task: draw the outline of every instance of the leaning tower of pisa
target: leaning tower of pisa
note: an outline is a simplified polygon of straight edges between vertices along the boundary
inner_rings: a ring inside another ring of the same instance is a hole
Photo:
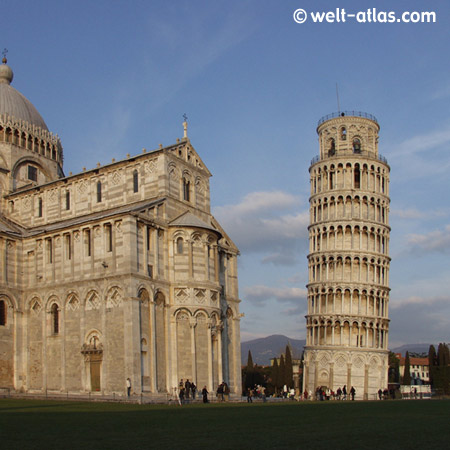
[[[314,392],[318,386],[327,387],[335,391],[346,384],[348,392],[353,385],[358,399],[373,399],[378,389],[387,387],[388,365],[389,243],[389,164],[378,152],[378,133],[380,128],[375,117],[369,114],[353,111],[331,114],[320,119],[317,129],[320,152],[312,161],[309,169],[311,185],[308,267],[309,271],[308,296],[308,309],[306,317],[307,337],[304,356],[303,388]]]

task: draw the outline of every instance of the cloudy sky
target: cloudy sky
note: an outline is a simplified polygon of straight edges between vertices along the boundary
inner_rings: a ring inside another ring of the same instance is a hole
[[[171,144],[182,135],[182,114],[188,114],[190,140],[214,175],[211,181],[213,212],[241,250],[239,271],[243,341],[276,333],[302,339],[305,335],[309,162],[318,152],[316,125],[320,117],[337,110],[336,88],[338,84],[341,110],[361,110],[375,115],[380,123],[380,151],[391,165],[391,265],[390,344],[450,341],[450,4],[448,0],[410,1],[231,0],[223,1],[190,0],[26,1],[2,3],[1,48],[8,48],[8,63],[16,74],[12,85],[30,99],[43,116],[50,130],[60,135],[65,151],[65,173],[75,172],[133,154]],[[376,7],[377,12],[435,12],[436,23],[375,23],[366,11]],[[338,7],[367,20],[363,24],[355,18],[337,23],[313,23],[310,13],[336,11]],[[309,17],[302,25],[293,20],[293,12],[302,7]]]

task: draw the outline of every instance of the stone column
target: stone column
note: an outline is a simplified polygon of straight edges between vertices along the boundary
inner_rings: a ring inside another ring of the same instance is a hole
[[[193,242],[192,240],[188,240],[187,242],[188,248],[188,261],[189,279],[192,279],[193,277]]]
[[[208,363],[208,391],[213,392],[214,388],[213,383],[213,376],[212,345],[212,325],[210,320],[209,318],[207,325],[207,339],[208,347],[207,345]]]
[[[364,384],[364,392],[363,399],[365,400],[369,400],[368,396],[369,382],[369,365],[367,364],[365,365]]]
[[[217,354],[218,368],[218,381],[220,384],[223,380],[223,367],[222,360],[223,362],[222,353],[222,338],[223,324],[224,323],[220,322],[217,327],[217,344],[218,352],[217,350],[218,356]]]
[[[149,301],[150,324],[151,328],[150,339],[151,359],[150,366],[150,389],[152,393],[157,392],[157,358],[156,335],[156,304],[154,300]]]
[[[191,317],[189,323],[190,327],[191,349],[191,355],[192,373],[192,377],[193,383],[194,381],[197,386],[197,377],[196,356],[196,348],[195,335],[196,319],[195,317]]]

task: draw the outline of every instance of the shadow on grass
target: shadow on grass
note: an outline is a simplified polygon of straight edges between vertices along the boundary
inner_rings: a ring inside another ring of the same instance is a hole
[[[1,400],[0,405],[0,427],[7,433],[2,433],[2,447],[6,449],[58,449],[62,448],[105,449],[174,449],[178,448],[223,449],[336,449],[441,449],[447,447],[449,437],[448,420],[450,409],[450,401],[333,402],[282,404],[219,404],[175,406],[56,402],[13,400]]]

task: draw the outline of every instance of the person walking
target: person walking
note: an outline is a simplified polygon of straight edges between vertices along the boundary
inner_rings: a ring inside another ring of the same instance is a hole
[[[208,391],[206,385],[205,385],[202,390],[202,393],[203,403],[208,403]]]
[[[352,402],[353,401],[355,400],[355,396],[356,392],[355,388],[352,385],[350,392]]]
[[[249,387],[247,390],[247,401],[248,403],[252,403],[252,397],[253,393],[251,389]]]
[[[179,402],[180,406],[184,403],[185,399],[185,388],[183,387],[182,386],[179,390]]]
[[[126,383],[127,392],[127,396],[129,399],[131,392],[131,379],[129,378],[127,378]]]
[[[189,399],[190,396],[191,384],[189,380],[190,379],[187,379],[184,385],[185,391],[185,395],[186,399]]]

